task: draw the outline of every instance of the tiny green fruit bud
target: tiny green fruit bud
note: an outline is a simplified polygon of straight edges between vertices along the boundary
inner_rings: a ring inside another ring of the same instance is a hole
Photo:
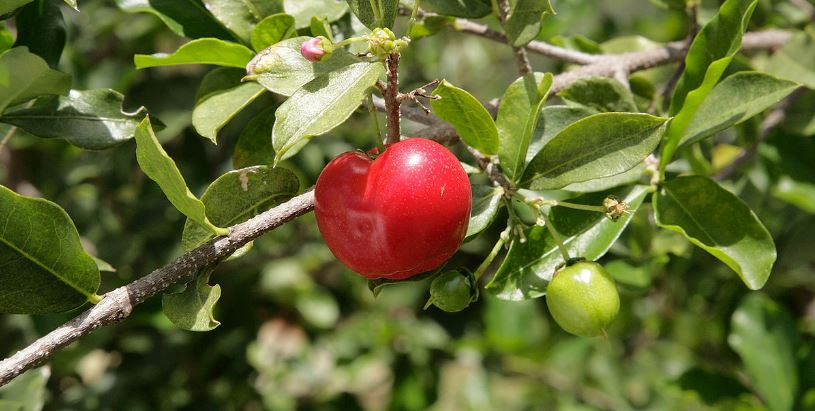
[[[456,312],[461,311],[467,307],[474,298],[474,292],[472,286],[471,276],[457,271],[447,271],[433,280],[430,289],[430,298],[425,308],[431,304],[447,312]]]
[[[619,311],[620,301],[614,280],[602,266],[596,263],[587,261],[582,261],[566,267],[557,272],[547,288],[546,293],[546,302],[552,316],[561,328],[572,334],[585,337],[594,337],[602,334],[606,328],[614,319]]]
[[[536,225],[537,221],[539,217],[539,212],[532,206],[521,200],[517,198],[513,197],[511,201],[514,213],[523,225],[530,226]]]

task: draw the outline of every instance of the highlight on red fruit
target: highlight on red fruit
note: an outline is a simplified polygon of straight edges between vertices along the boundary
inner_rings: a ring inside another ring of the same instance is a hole
[[[409,139],[389,145],[374,159],[359,151],[343,153],[328,164],[319,176],[315,189],[315,213],[319,229],[327,245],[336,258],[352,270],[368,278],[404,279],[437,268],[455,253],[462,243],[467,230],[472,202],[471,188],[467,175],[456,157],[442,145],[427,139]]]

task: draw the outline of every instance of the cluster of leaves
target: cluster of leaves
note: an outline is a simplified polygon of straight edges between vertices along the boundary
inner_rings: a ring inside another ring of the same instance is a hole
[[[766,405],[779,410],[811,403],[812,382],[805,372],[813,357],[811,339],[797,331],[783,308],[762,294],[751,294],[739,302],[727,334],[751,381],[749,389],[724,369],[710,370],[689,359],[670,372],[652,369],[636,376],[674,387],[645,400],[618,384],[625,372],[612,358],[622,346],[558,339],[545,364],[578,370],[581,357],[589,375],[541,376],[529,370],[545,352],[532,349],[549,335],[537,302],[503,303],[541,297],[561,257],[551,230],[518,217],[513,200],[548,200],[543,217],[561,234],[569,254],[596,260],[617,246],[624,259],[611,262],[608,269],[621,285],[641,298],[659,280],[664,291],[677,280],[659,276],[669,259],[688,260],[691,255],[680,235],[736,272],[751,290],[764,286],[777,258],[773,237],[747,204],[734,193],[757,189],[812,213],[811,144],[772,138],[760,154],[772,184],[753,176],[726,186],[709,177],[732,162],[739,146],[755,143],[760,115],[801,86],[814,88],[812,68],[799,63],[814,53],[812,28],[801,30],[778,52],[749,59],[737,53],[757,1],[729,0],[715,10],[693,42],[668,107],[660,111],[656,84],[667,81],[666,73],[652,72],[631,79],[631,90],[611,78],[582,78],[550,97],[554,75],[534,72],[513,81],[503,94],[495,120],[472,93],[444,81],[434,90],[433,113],[454,126],[464,144],[497,159],[511,189],[491,185],[484,177],[474,176],[474,204],[467,246],[448,266],[481,263],[485,241],[504,229],[501,219],[506,214],[510,248],[484,290],[485,349],[466,348],[474,330],[445,332],[432,321],[411,319],[396,326],[380,321],[392,311],[352,314],[343,323],[349,331],[310,340],[299,327],[278,319],[267,321],[246,355],[259,376],[255,387],[268,408],[285,409],[305,398],[333,398],[347,392],[378,407],[372,389],[399,377],[384,371],[399,364],[400,355],[374,349],[365,336],[386,335],[380,343],[407,354],[410,368],[427,368],[432,350],[446,350],[461,357],[432,377],[410,372],[413,381],[395,388],[422,395],[412,406],[404,393],[402,408],[423,408],[430,401],[503,401],[505,397],[485,388],[486,400],[445,390],[466,368],[467,382],[485,378],[488,361],[467,359],[475,355],[504,355],[517,361],[507,369],[558,387],[588,378],[607,395],[597,401],[590,392],[572,391],[574,397],[600,408],[669,404],[679,397],[690,403]],[[0,74],[11,80],[0,85],[0,121],[27,137],[63,140],[85,150],[107,150],[135,139],[138,165],[185,217],[181,245],[187,251],[296,193],[303,187],[298,178],[312,137],[341,130],[384,73],[382,63],[355,55],[364,49],[336,50],[326,62],[309,63],[299,55],[300,45],[312,35],[339,39],[362,35],[377,27],[393,27],[399,7],[398,1],[261,1],[191,0],[180,2],[116,1],[125,12],[153,14],[174,33],[191,39],[169,54],[135,55],[136,68],[197,64],[218,65],[200,80],[190,115],[194,131],[215,144],[229,125],[249,113],[231,156],[233,170],[198,185],[207,187],[198,198],[155,134],[164,125],[141,108],[129,113],[122,109],[123,95],[111,89],[74,90],[71,76],[57,70],[66,32],[56,0],[34,0],[13,5],[16,40],[5,30],[0,50]],[[8,218],[0,240],[0,313],[40,313],[64,311],[95,299],[104,263],[83,251],[78,230],[63,209],[48,200],[22,196],[0,186],[0,209]],[[267,268],[268,294],[314,329],[332,328],[340,318],[337,298],[309,279],[297,278],[290,290],[275,277],[307,268],[308,272],[324,270],[330,257],[317,262]],[[163,311],[173,324],[191,330],[213,330],[218,324],[211,312],[221,293],[220,286],[209,286],[210,271],[198,273],[186,289],[164,296]],[[432,12],[410,28],[413,38],[444,36],[443,27],[455,28],[456,19],[495,16],[491,3],[424,0],[420,4]],[[546,35],[543,17],[555,13],[548,1],[517,1],[502,27],[511,45],[520,46]],[[614,222],[599,213],[559,206],[557,202],[594,207],[612,193],[629,204],[629,213]],[[791,135],[812,136],[812,115],[803,108],[813,95],[808,89],[782,129]],[[684,321],[702,321],[705,312],[700,307],[686,317],[662,321],[630,309],[622,315],[639,316],[641,322],[622,320],[619,330],[649,327],[645,320],[680,328]],[[629,45],[595,44],[575,36],[560,43],[586,52],[633,51]],[[303,382],[303,369],[323,372],[323,357],[335,372],[332,379]],[[409,284],[382,291],[390,298],[406,292],[414,301],[425,290]],[[47,372],[20,379],[16,390],[39,389]],[[675,342],[661,347],[672,358],[682,358],[685,347]],[[281,335],[294,342],[290,352],[273,344]],[[671,337],[706,338],[688,331],[675,331]],[[318,160],[337,149],[319,145]],[[647,350],[637,350],[636,361],[649,362]],[[535,402],[530,382],[522,398]],[[357,281],[346,288],[334,285],[332,291],[360,288]],[[359,296],[354,307],[375,304]],[[674,249],[658,251],[664,237]],[[685,399],[680,392],[693,392],[702,398]],[[732,305],[741,292],[729,287]],[[717,295],[694,288],[706,300]],[[672,276],[690,271],[671,266]],[[722,390],[710,394],[707,381]],[[651,336],[646,340],[655,346],[663,342]],[[288,159],[287,168],[271,166]],[[463,347],[450,348],[454,337]]]

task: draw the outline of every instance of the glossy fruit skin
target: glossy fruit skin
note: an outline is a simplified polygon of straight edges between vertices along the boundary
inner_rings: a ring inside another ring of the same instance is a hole
[[[456,312],[464,310],[473,300],[473,290],[470,279],[466,274],[454,270],[446,272],[440,275],[432,281],[430,289],[430,303],[442,310],[448,312]]]
[[[594,337],[602,334],[607,327],[614,319],[619,311],[620,301],[614,280],[602,266],[594,262],[582,261],[566,267],[557,272],[547,288],[546,293],[546,302],[552,316],[561,328],[572,334],[585,337]]]
[[[437,268],[459,248],[467,231],[472,200],[470,184],[466,174],[456,157],[441,145],[430,140],[415,138],[388,145],[384,152],[373,159],[361,152],[345,152],[327,165],[318,179],[315,189],[315,214],[320,232],[335,257],[351,269],[369,279],[383,278],[402,279]]]

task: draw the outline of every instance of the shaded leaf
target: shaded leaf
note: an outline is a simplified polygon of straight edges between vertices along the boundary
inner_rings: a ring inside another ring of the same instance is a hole
[[[497,154],[499,146],[498,130],[490,114],[486,109],[476,98],[466,91],[455,86],[444,80],[433,90],[432,95],[441,97],[430,101],[434,112],[438,117],[453,125],[462,140],[468,145],[487,155]]]
[[[29,51],[43,58],[52,68],[56,68],[66,42],[66,34],[65,23],[57,2],[49,0],[37,0],[22,9],[15,19],[15,25],[17,29],[17,36],[14,46],[27,46]]]
[[[284,40],[269,47],[258,53],[247,66],[247,80],[255,80],[269,90],[276,93],[289,96],[306,84],[323,74],[338,70],[349,65],[362,62],[361,60],[341,49],[335,50],[327,61],[316,63],[310,62],[301,55],[300,50],[301,44],[311,37],[296,37]]]
[[[223,235],[229,232],[225,229],[214,226],[207,218],[204,205],[187,187],[184,179],[173,160],[168,156],[158,141],[152,129],[149,117],[146,117],[136,129],[135,137],[137,145],[136,156],[140,167],[149,178],[157,183],[174,207],[189,218],[195,221],[217,235]]]
[[[723,262],[738,274],[750,289],[760,289],[767,280],[776,258],[776,251],[773,239],[756,216],[743,201],[711,180],[700,176],[682,176],[664,183],[654,195],[653,200],[657,225],[681,233],[695,244]]]
[[[82,248],[77,230],[67,213],[57,205],[47,200],[22,196],[0,185],[0,215],[3,221],[0,233],[0,313],[38,314],[65,311],[81,305],[90,299],[99,298],[94,295],[100,284],[99,272],[94,261]]]
[[[781,80],[759,72],[739,72],[728,77],[713,88],[698,110],[688,126],[681,140],[680,145],[691,144],[748,119],[777,103],[796,89],[799,84],[785,80]]]
[[[552,15],[556,14],[551,5],[549,0],[517,0],[508,19],[504,24],[506,34],[509,39],[512,46],[519,47],[525,45],[536,38],[541,31],[542,21],[545,15],[550,14]]]
[[[246,44],[250,44],[250,39],[253,29],[257,23],[269,15],[282,12],[283,10],[282,4],[278,1],[262,0],[203,0],[204,4],[214,17],[235,34]]]
[[[284,13],[280,13],[266,17],[255,26],[251,34],[251,42],[253,49],[259,52],[265,48],[273,45],[292,36],[296,33],[294,17]]]
[[[9,411],[39,411],[43,409],[47,393],[46,385],[51,373],[49,366],[31,369],[15,378],[6,385],[0,388],[0,408]]]
[[[569,103],[585,106],[600,112],[639,112],[631,92],[617,80],[605,77],[590,77],[577,80],[571,83],[559,93],[559,96]]]
[[[600,113],[581,119],[567,127],[542,148],[526,169],[521,181],[532,189],[558,189],[570,184],[598,178],[612,176],[629,170],[644,160],[657,147],[665,129],[666,118],[656,117],[645,114],[625,113]]]
[[[0,5],[0,14],[5,14],[15,10],[16,9],[25,5],[32,2],[34,0],[4,0]]]
[[[368,93],[368,91],[384,73],[384,66],[380,63],[361,62],[350,65],[317,77],[295,93],[276,110],[276,120],[272,133],[272,139],[276,154],[276,162],[294,155],[297,150],[289,151],[309,138],[326,133],[344,122],[357,108]]]
[[[534,226],[526,231],[526,243],[516,239],[512,241],[508,254],[495,275],[485,288],[490,293],[504,300],[521,300],[543,296],[556,267],[564,262],[563,258],[547,229],[540,226]],[[629,212],[615,222],[607,218],[603,213],[554,207],[550,212],[550,221],[560,234],[571,257],[581,257],[591,260],[595,260],[603,256],[617,239],[628,224],[648,192],[645,186],[636,186],[625,194],[617,196],[629,204]],[[574,203],[594,205],[599,205],[608,193],[594,193],[569,201]]]
[[[466,240],[473,238],[491,225],[501,205],[501,201],[504,193],[503,188],[483,185],[474,185],[472,189],[472,195],[473,199],[470,219],[465,239]]]
[[[526,163],[525,159],[543,107],[553,80],[552,74],[535,73],[526,75],[512,83],[501,98],[496,124],[500,140],[498,154],[502,170],[511,181],[516,181],[520,176]]]
[[[166,26],[178,35],[191,38],[199,38],[212,37],[227,40],[236,40],[235,35],[228,31],[204,6],[201,0],[115,0],[117,5],[126,12],[135,13],[145,12],[155,15],[164,22]]]
[[[70,90],[71,76],[51,69],[45,61],[37,55],[30,53],[26,47],[15,47],[0,55],[0,78],[5,79],[0,85],[0,114],[4,113],[6,108],[24,102],[41,95],[58,95],[65,94]]]
[[[728,343],[740,356],[751,381],[771,410],[778,411],[793,409],[798,386],[797,369],[795,358],[795,346],[799,337],[790,316],[783,308],[762,293],[750,293],[741,302],[731,318],[731,331],[728,337]]]
[[[203,38],[190,41],[181,46],[173,54],[159,53],[148,55],[138,54],[133,57],[136,68],[141,69],[150,67],[192,64],[209,64],[230,67],[244,68],[249,61],[255,56],[254,52],[243,45],[213,38]]]
[[[216,143],[218,132],[236,115],[267,90],[260,85],[252,82],[245,83],[241,82],[242,71],[228,68],[220,68],[209,72],[202,82],[192,114],[192,124],[198,133]]]
[[[382,22],[376,19],[379,12],[372,9],[370,0],[346,0],[351,10],[358,19],[367,27],[372,30],[378,27],[392,28],[398,11],[399,0],[377,0],[374,4],[381,4]]]
[[[275,152],[272,144],[270,132],[274,125],[276,107],[269,107],[252,119],[240,134],[233,153],[233,168],[239,169],[251,166],[262,165],[270,165],[274,163]]]
[[[200,199],[206,207],[207,216],[213,224],[223,227],[229,227],[242,222],[283,202],[298,192],[300,185],[299,180],[292,171],[284,168],[273,168],[269,166],[256,166],[228,172],[211,183]],[[195,221],[187,218],[182,235],[182,248],[186,251],[192,250],[214,237],[213,233]]]
[[[164,294],[162,298],[162,307],[165,315],[175,325],[183,329],[191,331],[210,331],[218,327],[221,323],[215,319],[213,311],[215,306],[221,295],[220,285],[210,286],[208,282],[213,269],[204,269],[194,277],[182,292],[178,293]]]
[[[442,15],[469,18],[478,18],[486,16],[492,12],[491,0],[422,0],[421,6]]]
[[[44,138],[61,138],[78,147],[93,150],[100,150],[113,147],[133,138],[137,125],[148,115],[143,107],[132,113],[122,111],[123,95],[111,89],[71,90],[68,96],[48,96],[39,98],[31,106],[9,111],[0,117],[0,121],[14,125],[36,136]]]

